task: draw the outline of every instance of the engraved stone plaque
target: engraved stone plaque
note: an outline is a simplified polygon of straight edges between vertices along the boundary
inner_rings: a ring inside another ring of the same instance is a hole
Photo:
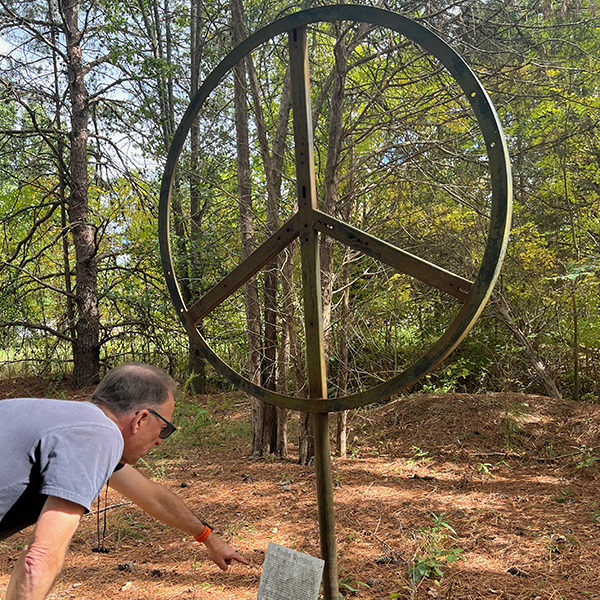
[[[324,568],[324,560],[269,542],[267,549],[258,591],[257,600],[317,600]]]

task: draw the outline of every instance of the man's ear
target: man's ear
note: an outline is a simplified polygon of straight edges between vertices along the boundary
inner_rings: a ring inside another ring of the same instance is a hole
[[[145,422],[149,415],[149,412],[145,409],[136,413],[130,423],[131,430],[132,434],[137,433],[143,426]]]

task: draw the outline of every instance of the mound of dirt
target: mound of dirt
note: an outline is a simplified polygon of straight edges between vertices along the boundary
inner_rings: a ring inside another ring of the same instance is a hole
[[[496,451],[503,453],[516,452],[523,459],[528,456],[549,459],[554,455],[568,453],[586,446],[592,447],[598,444],[600,432],[600,406],[553,399],[541,396],[501,393],[482,395],[455,394],[433,395],[421,395],[410,398],[397,400],[375,411],[375,420],[384,431],[384,438],[398,440],[399,452],[407,452],[407,444],[415,445],[432,444],[438,452],[450,452],[453,456]]]

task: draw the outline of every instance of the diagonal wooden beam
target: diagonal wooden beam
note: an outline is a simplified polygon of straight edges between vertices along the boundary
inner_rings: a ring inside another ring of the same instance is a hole
[[[412,276],[465,302],[471,288],[472,282],[423,259],[398,248],[346,223],[319,211],[314,211],[313,227],[317,230],[358,251],[390,266],[401,272]]]
[[[299,234],[299,219],[297,213],[276,232],[271,236],[244,261],[235,268],[223,279],[187,310],[187,316],[195,325],[199,322],[235,291],[259,271],[262,267],[290,244]]]

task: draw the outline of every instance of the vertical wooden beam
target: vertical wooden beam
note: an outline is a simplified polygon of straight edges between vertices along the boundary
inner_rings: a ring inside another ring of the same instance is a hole
[[[326,399],[327,393],[322,312],[318,233],[313,226],[314,212],[317,207],[310,94],[306,27],[289,30],[290,71],[291,70],[297,186],[303,280],[306,345],[309,397],[316,399]],[[339,593],[333,501],[333,491],[328,413],[314,413],[315,463],[317,486],[321,555],[325,562],[323,584],[325,600],[339,600]]]

